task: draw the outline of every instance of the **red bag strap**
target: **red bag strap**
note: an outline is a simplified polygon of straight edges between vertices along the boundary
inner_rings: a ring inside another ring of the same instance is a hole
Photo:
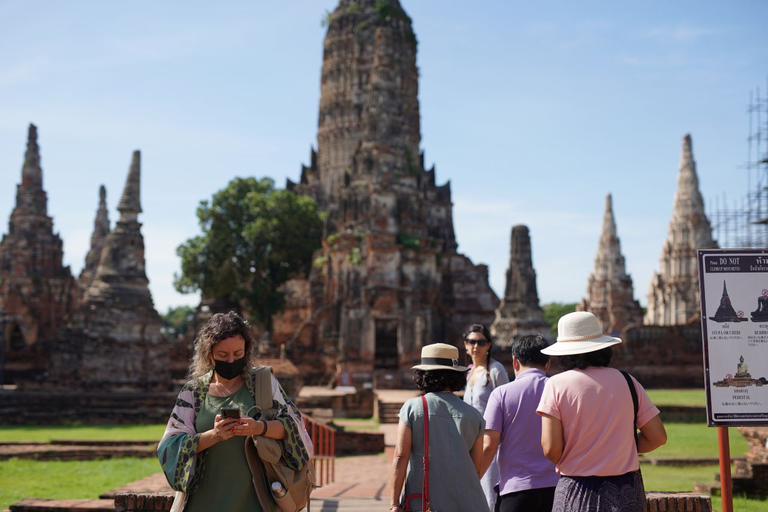
[[[422,502],[422,511],[428,511],[430,499],[429,498],[429,432],[428,409],[426,396],[422,395],[423,412],[424,420],[424,441],[425,445],[424,450],[423,468],[424,476]]]

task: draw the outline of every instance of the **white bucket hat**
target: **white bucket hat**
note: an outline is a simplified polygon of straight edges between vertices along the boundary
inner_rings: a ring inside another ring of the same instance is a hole
[[[622,343],[622,339],[604,335],[599,322],[595,315],[589,312],[574,312],[562,316],[558,322],[558,335],[556,343],[540,351],[545,354],[552,356],[574,355],[594,352],[616,344]]]
[[[467,367],[459,365],[459,350],[454,346],[443,343],[434,343],[423,347],[421,351],[421,364],[412,367],[413,370],[453,370],[459,372],[464,372],[469,371]]]

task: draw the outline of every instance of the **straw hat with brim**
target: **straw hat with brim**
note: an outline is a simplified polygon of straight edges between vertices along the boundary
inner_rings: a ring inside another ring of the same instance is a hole
[[[556,343],[540,351],[544,354],[554,356],[575,355],[593,352],[621,343],[622,339],[604,335],[599,322],[593,313],[586,312],[573,312],[561,317],[558,322],[558,335]]]
[[[423,347],[421,351],[421,364],[412,367],[413,370],[453,370],[459,372],[466,372],[469,368],[459,365],[459,352],[457,348],[451,345],[443,343],[434,343]]]

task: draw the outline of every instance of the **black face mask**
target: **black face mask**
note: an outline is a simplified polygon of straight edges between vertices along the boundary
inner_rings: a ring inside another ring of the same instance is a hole
[[[233,379],[240,375],[246,365],[246,360],[245,357],[234,360],[232,363],[214,359],[214,368],[216,373],[223,378],[227,380]]]

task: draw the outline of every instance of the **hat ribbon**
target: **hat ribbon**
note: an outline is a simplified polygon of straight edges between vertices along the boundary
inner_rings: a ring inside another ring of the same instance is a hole
[[[429,357],[424,357],[420,359],[422,365],[438,365],[445,366],[458,367],[459,365],[458,359],[443,358]]]
[[[585,341],[602,337],[604,335],[601,333],[599,334],[592,334],[581,336],[574,336],[566,338],[558,338],[558,342],[579,341]]]

